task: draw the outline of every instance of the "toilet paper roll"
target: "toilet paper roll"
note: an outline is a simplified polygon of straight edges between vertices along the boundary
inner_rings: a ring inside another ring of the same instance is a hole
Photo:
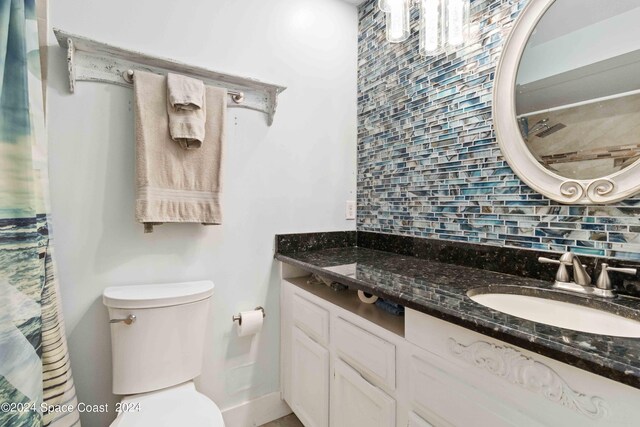
[[[254,335],[260,331],[262,327],[263,323],[263,310],[254,310],[250,311],[240,312],[241,317],[241,321],[237,325],[237,330],[238,336],[242,337],[247,336]]]
[[[378,297],[374,295],[366,293],[360,290],[358,290],[358,296],[361,302],[368,304],[372,304],[375,303],[378,299]]]

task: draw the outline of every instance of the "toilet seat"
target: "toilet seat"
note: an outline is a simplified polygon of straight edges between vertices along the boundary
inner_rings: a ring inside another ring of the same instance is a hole
[[[179,426],[202,427],[225,427],[221,412],[215,403],[205,396],[197,391],[193,382],[189,381],[180,385],[152,392],[134,395],[123,398],[120,404],[122,409],[129,411],[120,413],[110,427],[172,427]]]

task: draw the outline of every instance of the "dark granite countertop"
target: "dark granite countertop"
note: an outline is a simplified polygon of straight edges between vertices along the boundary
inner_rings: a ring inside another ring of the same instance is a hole
[[[275,254],[278,260],[324,276],[357,289],[363,290],[433,316],[605,377],[640,389],[640,338],[613,337],[573,331],[523,319],[496,311],[474,302],[467,295],[467,291],[474,288],[489,287],[503,293],[518,293],[534,296],[542,294],[549,298],[605,309],[640,321],[640,299],[629,297],[619,297],[612,301],[583,297],[559,291],[550,291],[550,282],[428,260],[388,252],[356,247],[341,247],[337,248]]]

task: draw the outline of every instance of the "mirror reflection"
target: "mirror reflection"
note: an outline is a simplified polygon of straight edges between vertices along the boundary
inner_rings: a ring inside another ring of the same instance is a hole
[[[556,0],[539,21],[528,41],[519,66],[516,81],[516,118],[523,137],[530,151],[542,165],[561,176],[573,179],[592,179],[610,175],[630,165],[640,158],[640,0]]]

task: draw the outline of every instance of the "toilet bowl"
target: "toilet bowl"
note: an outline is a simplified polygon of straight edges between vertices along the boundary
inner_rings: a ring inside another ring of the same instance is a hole
[[[122,411],[110,427],[174,427],[178,426],[201,427],[225,427],[221,412],[215,403],[202,394],[196,391],[194,383],[190,381],[180,385],[152,392],[125,397],[119,404],[119,409]]]
[[[214,284],[209,281],[111,287],[103,291],[103,302],[108,308],[110,321],[113,376],[112,391],[116,394],[125,396],[117,405],[118,415],[111,427],[165,427],[173,426],[208,427],[225,427],[221,412],[214,402],[196,390],[193,379],[201,374],[205,333]]]

